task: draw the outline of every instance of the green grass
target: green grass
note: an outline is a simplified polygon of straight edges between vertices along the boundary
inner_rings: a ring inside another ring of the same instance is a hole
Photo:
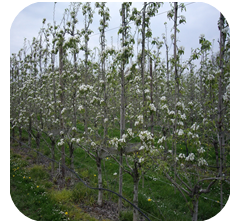
[[[144,181],[144,187],[142,187],[142,179],[139,183],[139,207],[149,216],[151,220],[166,220],[170,221],[177,220],[191,220],[191,215],[186,203],[177,189],[175,194],[175,189],[165,177],[165,176],[158,173],[150,171],[146,173]],[[71,191],[65,190],[58,194],[54,191],[48,196],[56,203],[68,203],[69,205],[82,202],[88,205],[96,204],[97,196],[97,191],[89,189],[81,183],[77,183]],[[95,161],[88,156],[82,149],[79,148],[74,150],[74,162],[75,170],[81,178],[88,182],[90,186],[97,187],[97,167]],[[199,211],[198,220],[207,220],[219,213],[220,209],[220,203],[209,200],[219,200],[220,196],[219,184],[217,182],[212,188],[211,193],[202,195],[210,199],[204,199],[203,197],[199,197]],[[105,188],[118,192],[118,176],[114,176],[113,173],[119,172],[118,164],[112,159],[109,157],[102,160],[103,186]],[[133,180],[131,176],[124,172],[123,179],[123,196],[132,202],[133,196]],[[47,182],[48,175],[42,172],[44,169],[38,166],[34,166],[29,172],[36,181],[41,180],[43,184]],[[121,220],[131,220],[132,216],[131,206],[123,200],[123,205],[129,209],[121,214]],[[211,164],[214,165],[215,157],[213,149],[206,145],[202,146],[207,150],[206,154],[210,157]],[[110,192],[104,192],[104,199],[112,200],[117,203],[118,197]],[[177,144],[177,152],[185,153],[186,149],[184,141],[183,143]],[[225,192],[224,201],[226,204],[229,192],[229,185],[224,183],[224,188]],[[119,137],[119,130],[110,131],[111,137],[115,136]],[[41,141],[41,148],[43,151],[49,148]],[[56,154],[56,159],[60,160],[60,154]],[[170,150],[172,145],[168,140],[168,146]],[[68,155],[69,151],[66,147],[66,154]],[[137,138],[134,142],[140,142]],[[154,181],[152,177],[159,179]],[[52,186],[51,182],[48,187],[48,188]],[[68,157],[66,157],[67,162],[69,162]],[[150,196],[151,201],[147,201]],[[189,152],[191,152],[191,148],[189,148]],[[81,125],[79,128],[83,128]]]
[[[11,180],[10,182],[11,186],[11,196],[13,201],[15,205],[23,214],[31,219],[36,220],[42,220],[46,221],[51,220],[57,221],[59,220],[68,219],[64,213],[61,213],[63,209],[53,201],[51,199],[45,189],[40,183],[36,183],[32,178],[30,174],[25,171],[21,158],[17,157],[11,157],[11,172],[10,170]]]
[[[49,190],[49,188],[52,188],[52,183],[48,181],[45,181],[49,176],[45,169],[40,165],[35,165],[31,168],[26,169],[26,161],[22,159],[21,155],[15,154],[11,152],[10,174],[11,198],[18,210],[31,219],[39,221],[50,221],[73,220],[95,220],[95,218],[91,217],[87,214],[85,214],[82,210],[71,204],[73,193],[72,191],[63,189],[62,191],[58,191],[53,189]]]

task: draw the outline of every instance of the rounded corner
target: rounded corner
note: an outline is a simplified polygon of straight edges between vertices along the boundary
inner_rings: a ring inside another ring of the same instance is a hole
[[[229,213],[231,210],[231,206],[230,206],[232,201],[231,200],[229,204],[230,197],[231,195],[229,194],[227,201],[223,207],[217,214],[210,218],[204,221],[214,222],[217,221],[215,222],[219,221],[217,222],[222,221],[227,221],[225,220],[229,219]],[[219,208],[220,206],[220,201],[216,201],[219,203]]]
[[[10,201],[8,201],[12,204],[10,204],[12,217],[15,217],[12,219],[17,219],[17,221],[25,221],[23,222],[30,221],[28,222],[32,221],[36,221],[27,216],[22,212],[19,209],[16,205],[12,197],[11,192],[10,193]]]
[[[17,4],[17,7],[16,6],[15,4],[15,8],[17,8],[17,9],[14,10],[12,14],[12,21],[10,27],[10,33],[11,31],[12,27],[16,19],[20,13],[28,7],[32,5],[38,3],[36,2],[31,3],[33,2],[27,2],[28,5],[22,7],[22,2],[19,2],[19,4]],[[20,10],[16,10],[18,9],[20,8]]]
[[[223,5],[219,4],[221,3],[219,2],[216,3],[216,1],[212,1],[208,2],[201,2],[208,5],[214,8],[218,11],[219,11],[219,15],[221,13],[225,18],[229,25],[229,30],[230,28],[230,24],[228,18],[228,13],[226,11],[226,6],[224,9]]]

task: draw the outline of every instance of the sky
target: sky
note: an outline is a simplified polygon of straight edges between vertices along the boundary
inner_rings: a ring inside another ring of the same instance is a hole
[[[183,61],[189,59],[191,52],[191,48],[195,49],[200,46],[199,43],[199,36],[203,33],[208,41],[212,42],[214,39],[213,49],[214,53],[218,51],[218,45],[217,41],[219,38],[219,32],[217,24],[220,13],[216,8],[206,3],[190,2],[186,2],[186,11],[180,12],[178,13],[186,17],[186,24],[182,24],[179,26],[180,32],[178,34],[178,46],[185,46],[185,52],[182,58]],[[16,16],[11,26],[10,33],[10,53],[16,53],[23,47],[24,37],[31,42],[33,37],[37,37],[42,25],[43,18],[46,18],[46,24],[49,23],[53,24],[53,12],[54,2],[42,2],[40,3],[34,3],[21,10]],[[162,7],[158,11],[158,15],[152,18],[151,19],[151,28],[153,33],[153,37],[159,37],[162,41],[162,34],[165,33],[165,27],[164,23],[167,22],[167,29],[168,43],[171,43],[170,37],[173,32],[172,28],[173,26],[173,21],[167,18],[167,11],[169,11],[171,7],[169,2],[165,2]],[[107,45],[110,46],[112,42],[115,47],[118,47],[118,41],[119,39],[117,34],[119,25],[121,24],[121,19],[119,11],[121,7],[121,2],[108,2],[107,6],[110,10],[110,18],[109,26],[106,33]],[[97,10],[95,10],[93,22],[90,26],[90,28],[93,32],[89,42],[89,48],[99,47],[99,33],[98,29],[100,16],[98,15]],[[70,2],[59,2],[56,4],[55,15],[56,24],[60,24],[65,8],[68,8]],[[81,30],[84,26],[83,21],[83,17],[80,10],[78,14],[79,25],[77,23],[77,29]],[[132,7],[136,7],[139,11],[142,7],[144,2],[133,2]],[[162,47],[162,53],[161,57],[165,60],[165,47]],[[133,25],[132,33],[136,30],[135,25]],[[173,46],[170,50],[170,54],[173,54]]]
[[[186,6],[187,12],[183,13],[187,20],[186,24],[180,26],[179,40],[178,45],[185,47],[184,59],[188,59],[191,48],[195,48],[199,47],[198,41],[200,34],[205,34],[207,40],[211,41],[215,38],[214,51],[218,51],[218,42],[219,34],[217,24],[219,13],[218,8],[225,15],[230,25],[231,35],[231,149],[231,182],[231,193],[229,202],[220,213],[210,220],[210,222],[215,221],[219,222],[234,219],[238,217],[239,205],[238,179],[239,171],[239,140],[239,110],[238,106],[239,102],[239,67],[238,69],[239,59],[238,52],[240,48],[238,42],[239,36],[238,31],[239,23],[239,9],[237,1],[230,0],[226,1],[217,1],[211,0],[206,3],[196,3]],[[25,37],[29,40],[37,36],[42,24],[42,19],[46,18],[48,22],[52,23],[53,7],[53,3],[43,2],[35,4],[32,0],[22,1],[11,0],[13,1],[5,1],[1,2],[1,11],[0,15],[1,21],[1,33],[0,37],[2,41],[0,59],[2,68],[1,71],[1,79],[0,83],[2,110],[1,108],[2,120],[1,135],[5,138],[9,138],[10,135],[7,129],[9,126],[9,118],[4,118],[10,114],[9,97],[10,99],[9,84],[9,58],[12,53],[17,53],[23,45],[23,41]],[[6,221],[31,221],[19,212],[10,198],[9,183],[5,183],[4,191],[8,190],[1,195],[4,203],[2,218]],[[164,25],[165,20],[168,24],[169,33],[173,23],[167,19],[166,13],[163,13],[152,20],[153,37],[161,37],[165,30]],[[120,3],[113,2],[109,2],[108,7],[110,8],[111,18],[109,25],[109,29],[118,27],[120,23],[119,7]],[[57,3],[56,10],[56,20],[61,19],[65,8],[68,7],[69,3]],[[112,30],[114,31],[109,31],[108,42],[110,44],[112,35],[115,42],[118,40],[116,35],[117,29]],[[9,139],[7,139],[6,146],[4,141],[3,145],[8,149],[3,149],[2,156],[9,156]],[[97,35],[91,38],[91,46],[95,45],[99,46],[99,39]],[[3,170],[9,165],[9,159],[5,157],[1,164]],[[159,14],[170,9],[169,4],[165,2],[164,7],[159,9]],[[97,34],[98,23],[97,18],[95,22],[90,28]],[[9,181],[9,170],[3,172],[2,177]],[[141,7],[142,3],[133,3]],[[94,18],[98,17],[96,12]]]

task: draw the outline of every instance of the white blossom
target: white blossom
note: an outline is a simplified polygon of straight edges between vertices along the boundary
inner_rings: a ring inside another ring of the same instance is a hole
[[[201,158],[198,159],[198,166],[203,166],[204,165],[208,166],[208,164],[206,160],[201,157]]]
[[[178,157],[182,159],[184,158],[185,160],[185,154],[181,153],[180,153]]]
[[[201,148],[196,150],[200,153],[204,153],[205,152],[205,148],[204,150],[202,146]]]
[[[140,123],[143,123],[143,115],[140,115],[137,117]]]
[[[128,134],[132,137],[134,136],[134,133],[133,133],[131,128],[128,128],[127,130]]]
[[[180,136],[184,134],[184,131],[181,129],[178,130],[178,135]]]
[[[125,143],[126,141],[127,135],[125,133],[124,135],[123,133],[122,138],[124,141]]]
[[[162,101],[166,101],[166,97],[164,96],[163,96],[159,99]]]
[[[64,144],[64,140],[62,138],[59,143],[58,141],[58,144],[56,145],[61,146]]]
[[[116,172],[112,174],[115,176],[118,174]]]
[[[156,106],[155,108],[154,104],[151,103],[149,106],[150,108],[150,110],[155,111],[156,111]]]
[[[197,130],[199,127],[199,125],[197,125],[196,121],[191,127],[192,130]]]
[[[170,111],[169,110],[168,115],[174,115],[176,113],[174,111]]]
[[[62,115],[66,110],[66,108],[63,108],[61,112]]]
[[[190,161],[188,160],[193,161],[195,157],[194,153],[190,153],[188,156],[187,158],[186,156],[186,161]]]
[[[115,146],[113,147],[118,148],[118,142],[119,142],[118,138],[114,137],[116,138],[114,138],[108,142],[110,143],[108,144]]]
[[[186,115],[184,114],[182,115],[181,116],[180,118],[183,120],[186,120]]]
[[[138,162],[140,163],[144,161],[144,158],[142,157],[140,158],[139,158]]]
[[[84,109],[82,105],[81,104],[78,108],[79,112],[80,111]]]
[[[159,139],[157,143],[162,143],[165,139],[166,141],[166,137],[164,136],[160,139]]]
[[[162,111],[164,109],[168,110],[168,108],[166,104],[162,105],[164,106],[161,106]]]
[[[138,88],[136,91],[137,94],[141,94],[141,92]]]
[[[153,139],[152,135],[149,131],[145,130],[147,131],[140,131],[139,136],[140,140],[143,141],[147,140],[148,141]]]
[[[94,88],[92,86],[88,85],[82,84],[79,88],[80,91],[85,92],[88,90],[92,90]]]
[[[223,33],[227,33],[229,31],[229,27],[228,26],[223,29],[222,30]]]
[[[96,146],[96,143],[95,142],[91,142],[91,146],[94,146],[92,147]]]
[[[179,120],[178,125],[184,126],[183,122],[181,120],[180,122]]]
[[[207,78],[207,79],[211,81],[212,79],[213,81],[214,77],[212,74],[209,74]]]
[[[144,92],[145,94],[150,92],[149,89],[145,89]]]

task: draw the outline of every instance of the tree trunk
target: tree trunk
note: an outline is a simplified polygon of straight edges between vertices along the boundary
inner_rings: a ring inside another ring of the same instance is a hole
[[[59,47],[59,69],[60,85],[61,91],[60,95],[60,99],[62,107],[64,107],[64,89],[62,76],[63,68],[63,49],[62,42]],[[61,148],[61,152],[62,152],[61,156],[61,160],[62,164],[61,169],[63,186],[64,186],[65,172],[66,172],[65,165],[65,145],[63,144]],[[64,122],[62,114],[61,115],[61,130],[65,131],[64,130]],[[64,137],[62,134],[62,139],[64,139]]]
[[[150,75],[151,79],[150,86],[150,92],[151,102],[153,105],[153,82],[152,67],[152,59],[150,56]],[[154,119],[153,115],[153,111],[152,110],[151,117],[151,132],[153,135],[154,131],[154,122],[153,117]]]
[[[15,126],[13,129],[13,123],[11,121],[11,126],[12,138],[15,138]],[[11,139],[13,143],[14,140],[15,139]]]
[[[139,175],[137,162],[135,162],[134,165],[135,165],[133,171],[133,180],[134,184],[133,197],[133,203],[137,208],[138,206],[138,191],[139,179]],[[139,213],[137,209],[133,208],[133,221],[138,221],[139,219]]]
[[[74,148],[73,143],[70,143],[69,149],[70,153],[69,155],[70,161],[70,168],[73,169],[74,169],[74,154],[73,156]]]
[[[139,180],[138,178],[134,178],[134,189],[133,194],[134,192],[133,200],[133,204],[138,207],[138,188]],[[137,209],[133,208],[133,221],[138,221],[139,219],[139,213]]]
[[[143,106],[145,109],[145,93],[144,89],[145,83],[145,73],[144,75],[145,69],[145,14],[146,4],[148,3],[144,2],[143,10],[142,14],[143,18],[142,23],[142,49],[141,68],[142,84],[143,101]],[[145,124],[146,126],[146,113],[144,108],[143,113],[143,129],[145,128],[144,125]]]
[[[23,145],[22,144],[22,129],[20,125],[19,127],[19,146]]]
[[[31,142],[32,138],[31,134],[32,128],[32,124],[31,117],[29,117],[29,121],[28,134],[28,146],[31,147]]]
[[[51,158],[54,160],[55,160],[55,142],[54,138],[51,142],[51,154],[52,154]],[[53,177],[54,174],[54,162],[53,160],[52,163],[52,168],[51,171]]]
[[[219,165],[219,154],[218,145],[217,141],[214,141],[213,143],[215,151],[216,166],[218,169]]]
[[[37,163],[38,165],[40,161],[39,160],[39,153],[38,153],[40,150],[40,134],[41,133],[37,132],[36,138],[37,152],[38,150],[37,155]]]
[[[124,135],[125,127],[125,81],[124,74],[125,64],[125,60],[122,61],[121,74],[121,97],[120,116],[120,138],[121,140],[123,133]],[[126,5],[122,4],[122,25],[124,29],[124,30],[122,33],[122,44],[124,47],[125,40],[125,36],[126,32],[125,27],[125,10],[126,12],[125,6]],[[121,166],[119,166],[119,194],[122,195],[122,187],[123,177],[122,175],[123,171]],[[118,211],[119,217],[122,210],[122,199],[120,196],[118,199]],[[120,163],[122,166],[123,160],[123,151],[121,147],[120,156]]]
[[[178,97],[179,83],[179,79],[177,71],[177,41],[176,37],[177,31],[177,21],[178,3],[176,2],[174,2],[174,8],[175,12],[174,19],[174,56],[175,74],[175,115],[174,128],[174,132],[173,136],[174,140],[174,162],[175,160],[174,169],[174,180],[176,181],[176,146],[176,140],[177,116],[177,110],[176,105],[178,101]],[[176,194],[176,188],[174,188],[175,192]]]
[[[187,143],[188,141],[186,136],[185,138],[185,142],[186,146],[185,144],[186,148],[186,156],[190,155],[189,154],[188,145],[187,147]]]
[[[98,178],[98,188],[102,188],[102,175],[101,162],[101,158],[97,157],[96,163],[97,162]],[[99,206],[102,206],[103,202],[103,192],[104,191],[100,190],[98,192],[98,200],[97,202]]]
[[[195,197],[194,195],[193,204],[193,208],[192,217],[192,221],[197,221],[198,213],[198,195],[196,195]]]
[[[220,154],[220,164],[219,173],[221,178],[222,176],[224,163],[225,149],[223,145],[224,143],[224,139],[222,127],[223,127],[223,112],[222,114],[223,107],[223,103],[222,98],[223,94],[222,83],[224,72],[223,62],[224,58],[225,38],[223,33],[222,30],[224,26],[224,21],[225,19],[221,12],[220,14],[220,22],[219,26],[220,32],[220,53],[219,57],[220,71],[218,86],[219,87],[218,92],[218,135]],[[223,208],[223,199],[222,186],[222,182],[221,180],[221,185],[220,189],[221,189],[220,195],[220,199],[221,209]]]
[[[119,166],[119,194],[122,195],[122,191],[123,185],[122,187],[123,179],[123,170],[121,166]],[[120,218],[120,214],[122,210],[122,199],[120,196],[118,199],[118,212]],[[122,150],[121,148],[120,157],[120,164],[124,163],[123,162],[123,159]]]

